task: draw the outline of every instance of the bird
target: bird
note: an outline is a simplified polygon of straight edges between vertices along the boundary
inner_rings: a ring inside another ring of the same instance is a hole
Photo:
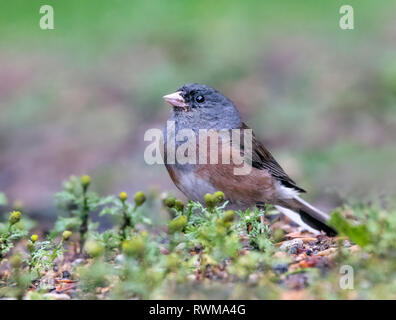
[[[197,201],[203,203],[205,194],[215,192],[219,190],[223,192],[230,208],[240,210],[256,207],[262,207],[267,204],[272,205],[281,213],[285,215],[302,228],[316,234],[323,232],[329,236],[335,236],[338,232],[328,224],[329,218],[328,214],[318,209],[299,196],[306,191],[295,183],[285,172],[272,155],[256,137],[251,130],[251,151],[248,174],[235,175],[236,164],[223,162],[212,163],[207,159],[203,161],[179,161],[178,156],[172,162],[167,152],[163,152],[164,163],[171,179],[178,189],[190,200]],[[191,132],[198,135],[204,130],[212,130],[212,132],[229,132],[233,130],[241,133],[238,143],[231,144],[239,139],[230,140],[230,150],[242,156],[247,153],[245,149],[245,141],[242,136],[251,129],[242,119],[240,113],[232,101],[215,89],[207,85],[195,83],[189,83],[182,86],[173,93],[163,96],[164,100],[172,106],[171,113],[167,123],[173,123],[173,134],[167,125],[163,132],[165,150],[173,143],[180,148],[188,139],[175,139],[180,133]],[[194,145],[192,149],[198,150],[203,140],[196,139],[191,141]],[[220,158],[227,156],[221,145],[217,151]],[[203,147],[212,148],[210,144]]]

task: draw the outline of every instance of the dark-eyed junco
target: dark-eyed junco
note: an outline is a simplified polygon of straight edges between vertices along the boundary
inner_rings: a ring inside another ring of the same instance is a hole
[[[336,231],[326,224],[330,216],[311,205],[299,197],[299,194],[305,192],[288,176],[266,148],[252,135],[251,144],[250,169],[247,174],[235,174],[236,163],[226,163],[222,158],[227,159],[222,147],[219,145],[217,152],[221,154],[217,164],[210,163],[208,159],[203,164],[200,158],[195,161],[180,161],[177,156],[171,160],[165,151],[165,164],[171,178],[177,187],[191,200],[202,202],[206,193],[212,193],[219,190],[224,192],[231,208],[244,209],[265,204],[272,204],[282,213],[286,215],[295,222],[312,232],[324,231],[329,235],[335,235]],[[248,132],[249,127],[241,121],[240,114],[232,102],[215,89],[201,84],[187,84],[179,88],[175,93],[164,96],[165,100],[173,106],[173,110],[168,122],[173,123],[175,134],[191,131],[199,136],[202,130],[213,130],[217,132],[236,131],[241,133],[238,146],[230,141],[230,148],[242,155],[247,154],[243,132]],[[170,142],[169,127],[164,131],[165,148],[169,147]],[[175,139],[175,148],[180,147],[186,140]],[[194,141],[197,155],[201,140],[197,137]],[[206,148],[211,147],[208,142]],[[212,151],[207,148],[208,154]],[[182,152],[190,150],[186,148]]]

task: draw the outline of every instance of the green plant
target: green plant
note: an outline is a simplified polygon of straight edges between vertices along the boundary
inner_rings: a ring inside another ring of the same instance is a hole
[[[42,272],[50,270],[54,267],[54,260],[61,257],[65,251],[64,246],[64,242],[70,240],[71,232],[67,230],[63,232],[61,240],[56,244],[54,240],[49,237],[47,240],[39,242],[37,235],[32,235],[27,245],[28,250],[30,253],[29,257],[26,261],[33,278],[38,278]]]
[[[145,299],[147,299],[155,295],[155,291],[160,287],[168,271],[165,267],[166,256],[160,254],[157,243],[150,238],[150,236],[144,233],[145,234],[135,236],[129,240],[125,240],[122,244],[122,252],[125,258],[121,265],[121,271],[119,275],[119,280],[116,285],[112,294],[114,298],[125,297],[139,297]]]
[[[15,283],[15,286],[12,287],[9,293],[11,295],[20,300],[22,299],[25,293],[25,291],[29,286],[31,282],[30,274],[28,273],[23,273],[22,269],[22,265],[23,261],[21,256],[20,253],[17,253],[11,257],[10,261],[12,269],[12,274],[11,281]]]
[[[120,247],[122,242],[121,234],[114,229],[109,229],[101,233],[99,232],[91,232],[90,237],[94,240],[100,243],[101,246],[104,247],[105,254],[109,259],[114,258],[115,254],[118,253]]]
[[[396,222],[394,210],[368,206],[343,207],[335,210],[330,221],[339,231],[342,237],[336,240],[320,236],[311,240],[308,236],[294,253],[283,252],[280,244],[274,242],[285,240],[285,231],[275,228],[272,236],[270,226],[263,223],[263,217],[273,213],[272,206],[266,206],[264,210],[254,209],[243,211],[227,210],[226,196],[220,191],[205,196],[206,204],[191,201],[186,204],[173,197],[168,197],[163,201],[173,217],[165,227],[151,227],[139,208],[146,200],[144,193],[138,192],[134,197],[134,203],[129,203],[127,193],[103,198],[91,192],[84,192],[89,214],[96,210],[102,215],[109,214],[119,219],[114,227],[103,231],[87,220],[88,230],[85,234],[84,255],[75,261],[83,259],[74,266],[70,263],[75,255],[63,253],[75,247],[72,230],[80,232],[81,214],[84,204],[83,186],[89,187],[90,179],[73,179],[65,184],[64,195],[58,195],[58,205],[71,215],[58,219],[55,228],[44,241],[40,241],[39,236],[33,233],[25,244],[29,254],[23,261],[24,254],[16,249],[5,268],[10,265],[8,277],[0,274],[0,297],[39,299],[46,298],[47,283],[53,289],[48,277],[54,277],[56,265],[58,271],[65,267],[74,278],[65,280],[57,277],[56,281],[68,281],[76,285],[75,297],[86,299],[106,298],[125,299],[160,299],[168,297],[207,297],[246,298],[278,298],[289,279],[296,278],[296,284],[306,279],[308,288],[305,292],[322,299],[333,298],[350,298],[349,293],[338,287],[339,275],[338,266],[347,264],[360,272],[355,273],[355,285],[359,290],[359,298],[370,298],[383,297],[385,291],[390,297],[395,285],[394,281],[396,238],[395,234]],[[22,222],[20,213],[14,212],[9,215],[8,223],[0,225],[1,235],[10,250],[31,225],[31,221]],[[317,254],[317,250],[336,252],[331,259]],[[28,286],[35,287],[37,291],[26,294]],[[71,230],[59,228],[73,225]],[[308,255],[307,246],[313,248]],[[378,288],[367,290],[367,286]],[[225,282],[228,289],[224,292]],[[65,241],[70,243],[67,249]]]
[[[189,246],[195,247],[199,246],[203,255],[208,254],[210,258],[218,263],[224,259],[236,256],[241,247],[236,229],[234,224],[235,212],[223,209],[227,206],[227,201],[220,206],[215,206],[224,199],[224,196],[220,197],[216,197],[213,195],[207,194],[205,197],[207,208],[203,207],[202,204],[195,202],[190,202],[188,206],[188,221],[185,227],[185,235]]]
[[[20,211],[12,211],[9,216],[8,227],[4,224],[0,227],[0,261],[11,249],[14,245],[14,241],[15,241],[23,237],[27,234],[27,231],[20,229],[17,225],[20,221],[22,216]]]
[[[87,237],[87,232],[94,229],[95,225],[89,221],[89,217],[90,213],[96,211],[101,207],[114,201],[114,197],[100,197],[94,192],[89,192],[89,187],[91,184],[91,178],[87,174],[78,179],[73,176],[63,184],[63,191],[56,194],[56,202],[58,207],[70,215],[67,217],[59,217],[51,234],[52,237],[58,235],[66,229],[69,230],[78,231],[80,235],[80,250],[82,250],[85,241]]]
[[[252,209],[248,209],[245,211],[239,211],[237,212],[240,218],[238,223],[238,227],[246,231],[249,237],[251,245],[263,251],[268,250],[273,250],[273,242],[271,239],[271,233],[269,225],[261,223],[266,212],[270,211],[273,207],[267,204],[264,211],[257,208]]]
[[[143,192],[139,191],[134,196],[134,203],[133,205],[127,201],[128,197],[126,192],[120,192],[118,199],[114,199],[105,207],[101,211],[99,215],[101,216],[106,215],[110,215],[121,218],[121,223],[119,231],[120,241],[122,241],[129,238],[133,229],[137,223],[143,223],[149,225],[151,224],[151,220],[146,217],[142,215],[138,208],[143,205],[146,200],[146,196]]]
[[[341,235],[345,235],[352,241],[360,246],[365,250],[372,253],[387,255],[392,254],[396,248],[396,236],[394,232],[396,228],[396,220],[395,211],[387,211],[381,208],[374,206],[357,206],[353,207],[345,206],[337,209],[332,214],[329,223],[337,229]],[[345,216],[351,216],[353,212],[354,221]]]

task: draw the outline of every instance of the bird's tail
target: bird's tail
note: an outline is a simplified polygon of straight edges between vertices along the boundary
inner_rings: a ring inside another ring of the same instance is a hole
[[[327,235],[332,236],[337,235],[337,231],[333,228],[328,225],[329,215],[318,209],[314,207],[304,200],[297,196],[296,196],[284,203],[275,206],[279,211],[289,217],[293,221],[306,229],[311,232],[317,234],[321,231],[324,231]]]

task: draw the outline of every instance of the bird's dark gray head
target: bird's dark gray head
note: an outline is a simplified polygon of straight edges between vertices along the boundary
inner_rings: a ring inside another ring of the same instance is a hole
[[[164,100],[171,104],[173,108],[172,114],[169,120],[175,121],[176,125],[179,129],[188,128],[195,130],[200,129],[230,129],[237,128],[241,122],[239,113],[231,101],[216,90],[208,86],[201,84],[191,83],[193,84],[187,84],[181,87],[174,93],[164,96]]]

